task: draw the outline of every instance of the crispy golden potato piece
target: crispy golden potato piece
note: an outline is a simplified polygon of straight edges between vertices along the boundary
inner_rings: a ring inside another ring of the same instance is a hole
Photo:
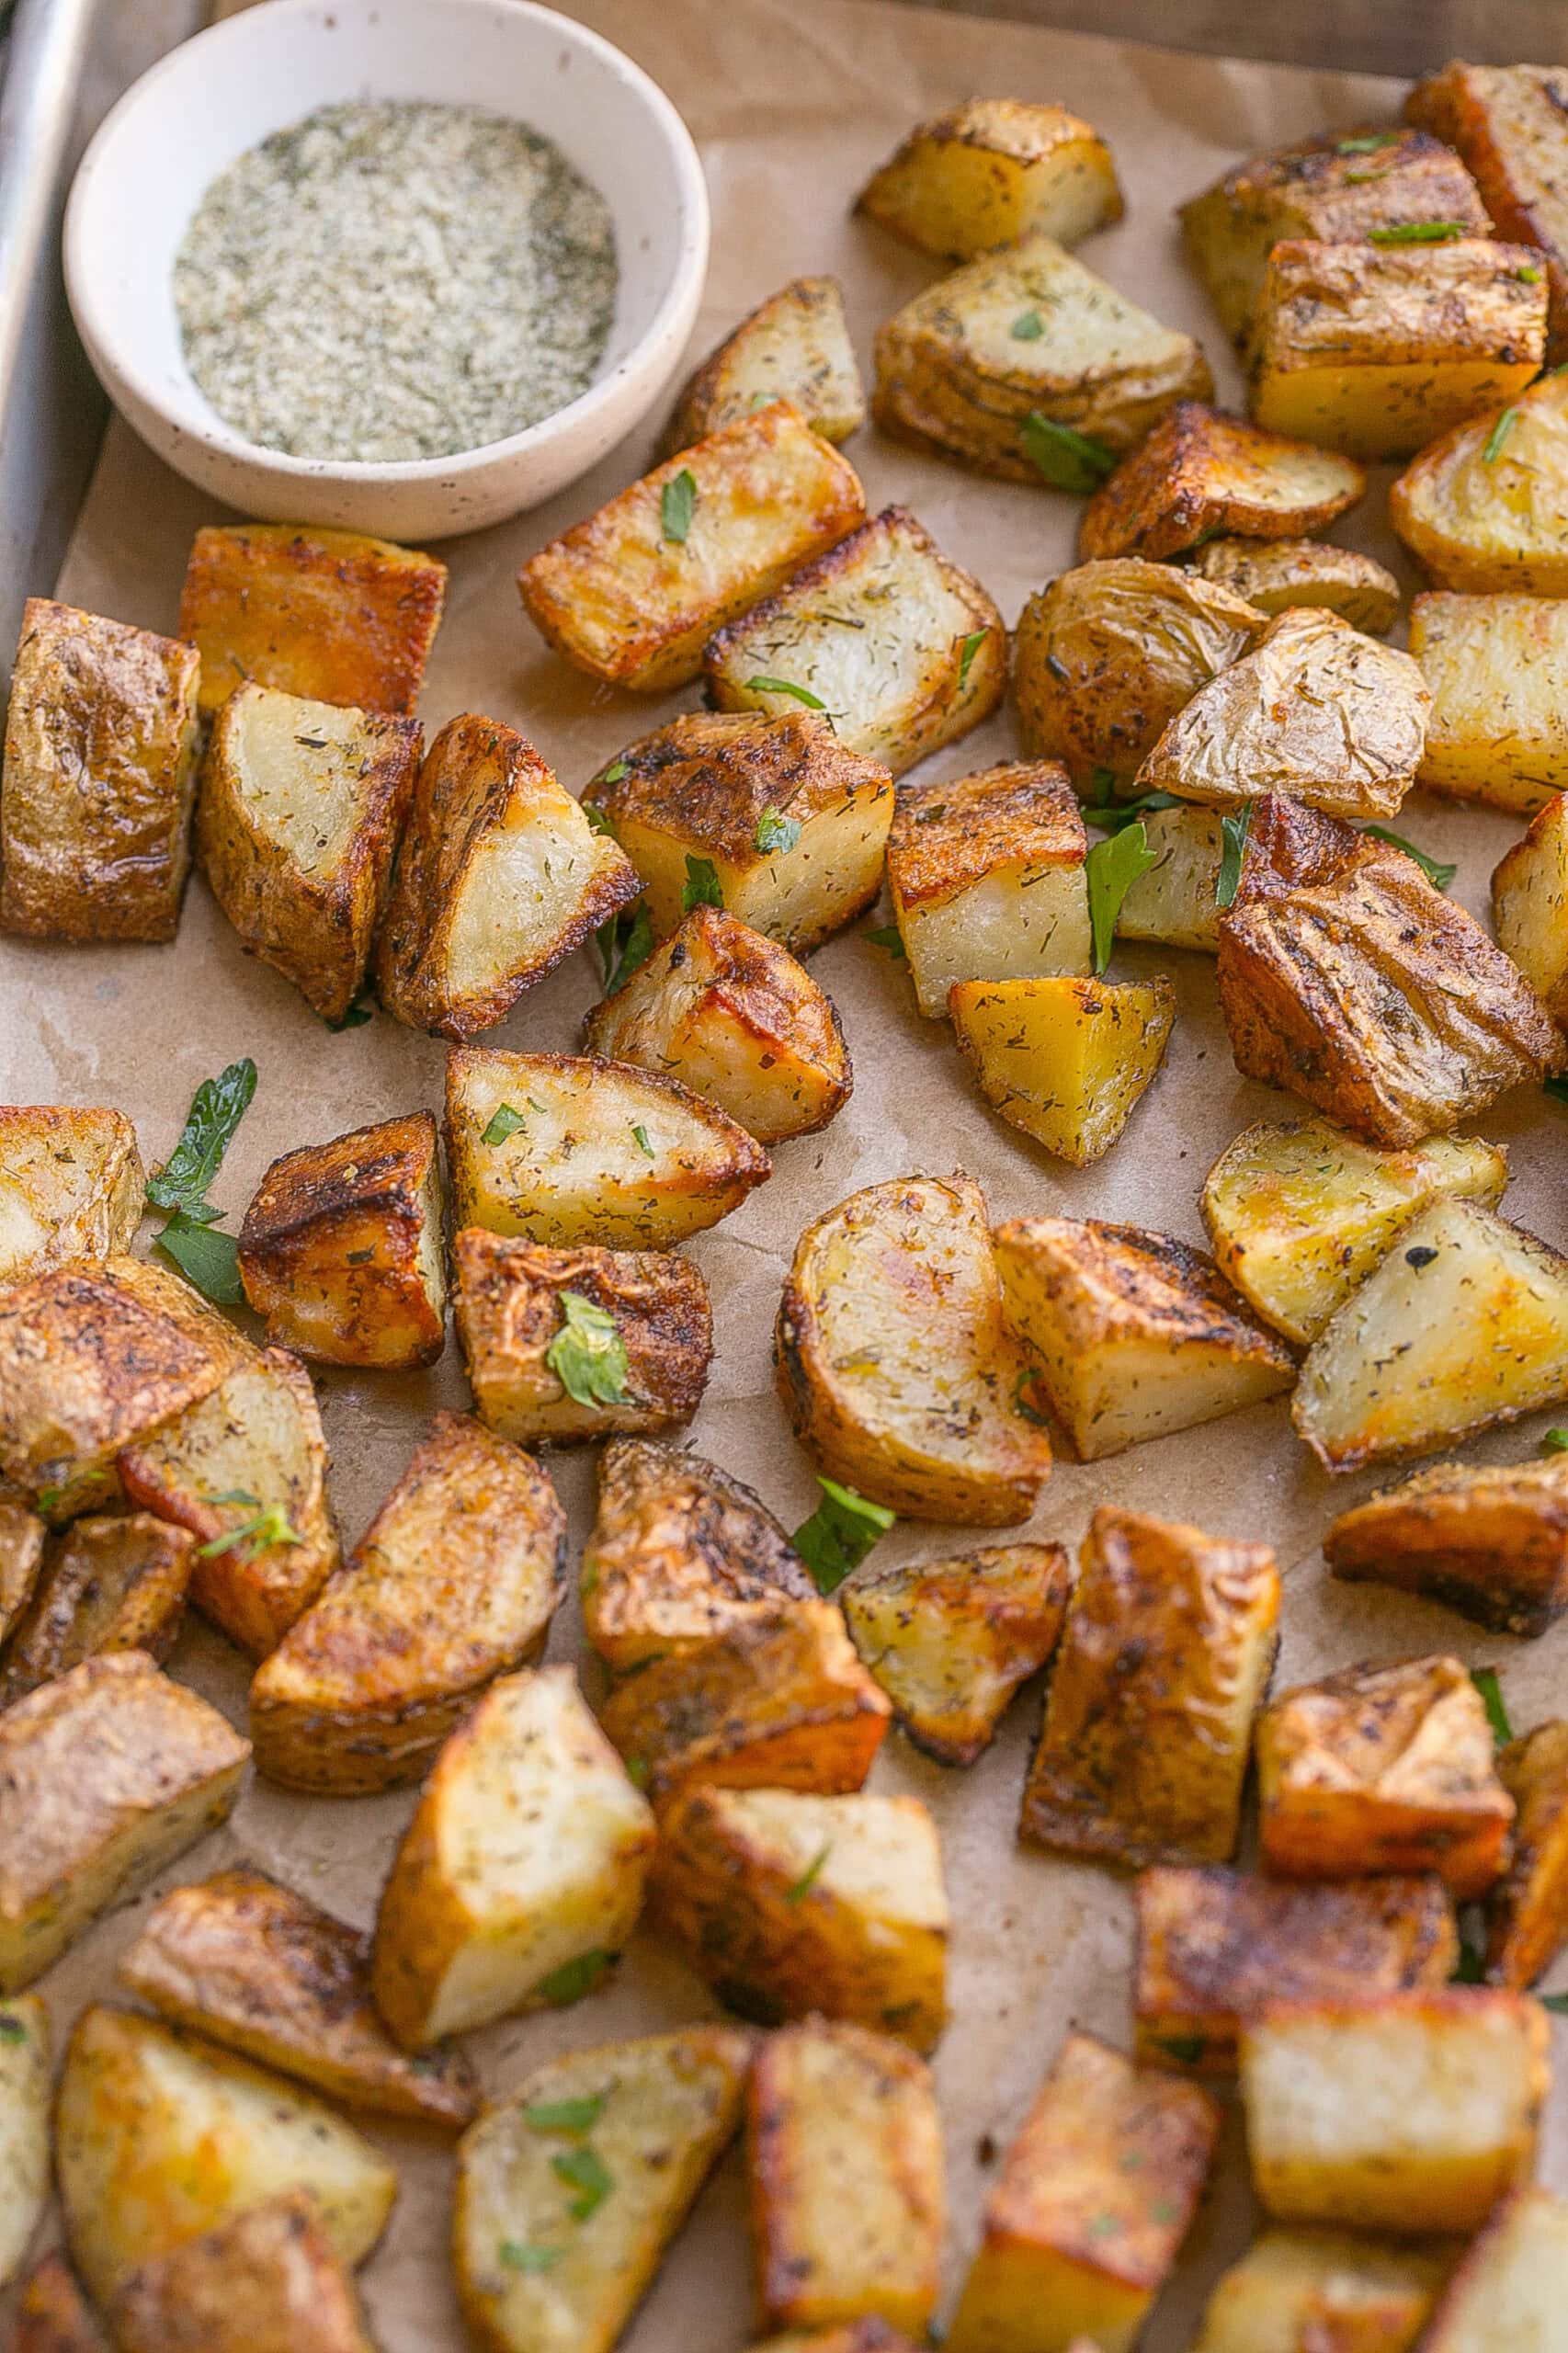
[[[455,1229],[475,1226],[558,1247],[585,1245],[621,1249],[667,1248],[720,1222],[771,1173],[764,1148],[716,1107],[665,1074],[597,1058],[460,1047],[447,1058],[445,1141]]]
[[[1067,244],[1122,217],[1123,200],[1108,149],[1094,128],[1059,105],[975,97],[918,125],[863,188],[854,207],[940,259],[960,260],[1040,232]]]
[[[1503,857],[1492,877],[1493,919],[1499,945],[1525,974],[1560,1027],[1568,1027],[1568,794],[1557,794],[1540,810],[1524,835]]]
[[[764,2043],[754,2063],[746,2104],[749,2193],[758,2300],[766,2324],[812,2329],[874,2316],[923,2338],[938,2296],[944,2208],[940,2126],[929,2071],[907,2048],[851,2023],[812,2020],[781,2029]]]
[[[107,2353],[107,2343],[64,2259],[57,2253],[49,2254],[33,2268],[18,2296],[8,2353]]]
[[[750,2052],[749,2037],[722,2026],[693,2026],[681,2031],[569,2052],[535,2069],[508,2100],[487,2110],[460,2144],[456,2192],[454,2253],[459,2297],[470,2324],[490,2353],[609,2353],[653,2279],[710,2171],[737,2127]]]
[[[1160,976],[1144,983],[1114,983],[1085,977],[955,982],[948,1002],[958,1044],[971,1066],[982,1096],[1007,1120],[1071,1165],[1084,1167],[1102,1158],[1118,1139],[1161,1064],[1175,1017],[1176,995],[1170,981]]]
[[[636,691],[661,695],[698,676],[708,638],[833,547],[864,520],[865,496],[855,471],[785,398],[733,419],[670,458],[528,560],[517,577],[525,610],[549,645],[582,671]]]
[[[246,679],[309,699],[403,716],[414,710],[442,609],[448,570],[437,558],[383,540],[337,529],[252,523],[197,531],[181,597],[178,632],[200,652],[200,710],[210,716]]]
[[[782,713],[800,702],[830,716],[846,748],[882,763],[895,775],[974,728],[996,709],[1006,689],[1006,636],[997,607],[978,582],[948,558],[908,510],[890,506],[710,641],[702,657],[710,695],[719,710]]]
[[[1085,868],[1088,846],[1085,828],[1064,767],[1054,761],[1002,764],[960,779],[901,788],[887,846],[887,874],[892,907],[920,1010],[930,1018],[945,1013],[954,983],[1021,981],[1045,974],[1086,974],[1093,961]]]
[[[312,2193],[301,2189],[267,2200],[143,2265],[131,2275],[115,2299],[112,2316],[119,2353],[374,2353],[349,2273],[321,2227]]]
[[[824,1796],[788,1790],[689,1786],[664,1816],[649,1893],[651,1916],[727,2006],[767,2026],[815,2013],[891,2033],[920,2052],[930,2052],[947,2021],[946,1958],[949,1919],[937,1826],[919,1799],[856,1793]]]
[[[1534,815],[1568,782],[1568,690],[1562,682],[1568,660],[1568,601],[1524,596],[1429,593],[1414,598],[1408,641],[1432,693],[1432,708],[1418,781],[1428,790],[1511,812]]]
[[[1123,895],[1115,921],[1115,938],[1153,942],[1212,955],[1218,952],[1221,911],[1217,897],[1224,848],[1221,817],[1217,811],[1183,804],[1147,812],[1140,818],[1154,864],[1137,875]]]
[[[747,2353],[915,2353],[914,2341],[875,2316],[824,2329],[778,2334],[753,2345]]]
[[[0,2202],[0,2289],[17,2274],[43,2211],[51,2182],[50,2127],[51,2077],[48,2016],[41,1998],[26,1995],[14,2002],[0,2002],[0,2178],[6,2193]]]
[[[402,1476],[347,1561],[264,1661],[250,1687],[250,1721],[259,1770],[286,1786],[339,1795],[367,1793],[420,1778],[437,1749],[494,1677],[540,1654],[562,1592],[565,1520],[549,1477],[531,1458],[464,1415],[438,1413]]]
[[[479,2082],[467,2057],[457,2050],[433,2050],[412,2061],[392,2040],[371,2001],[369,1939],[259,1871],[243,1867],[171,1891],[153,1910],[118,1966],[119,1984],[164,2018],[300,2080],[354,2109],[458,2129],[472,2121],[480,2106]]]
[[[34,597],[27,601],[12,676],[5,744],[5,792],[0,806],[0,927],[53,940],[164,940],[175,938],[190,855],[189,835],[198,754],[197,655],[187,643]]]
[[[1564,110],[1568,106],[1568,81],[1559,68],[1521,64],[1501,66],[1472,65],[1457,60],[1416,84],[1405,102],[1405,118],[1455,148],[1472,175],[1497,233],[1535,248],[1542,257],[1551,296],[1551,344],[1547,357],[1555,363],[1568,357],[1568,202],[1563,194]]]
[[[1101,1506],[1090,1523],[1051,1677],[1041,1733],[1024,1792],[1018,1836],[1053,1849],[1139,1868],[1152,1862],[1223,1862],[1234,1850],[1255,1713],[1267,1687],[1277,1647],[1280,1582],[1271,1549],[1208,1536],[1195,1528]]]
[[[0,1660],[0,1710],[92,1657],[134,1650],[160,1665],[167,1659],[180,1632],[195,1551],[192,1536],[144,1511],[120,1517],[86,1517],[62,1532]]]
[[[663,438],[660,456],[668,458],[779,398],[790,401],[815,432],[835,444],[844,441],[864,423],[867,405],[845,313],[842,286],[831,276],[795,278],[750,313],[709,355],[684,385]]]
[[[1386,567],[1367,554],[1307,539],[1262,541],[1234,536],[1210,540],[1189,554],[1189,572],[1214,586],[1226,589],[1257,611],[1271,616],[1297,607],[1327,608],[1359,631],[1381,637],[1392,625],[1400,611],[1401,595],[1398,580]]]
[[[1293,1386],[1296,1367],[1288,1347],[1255,1319],[1207,1256],[1169,1236],[1096,1221],[1046,1218],[1012,1220],[995,1229],[994,1243],[1006,1317],[1036,1368],[1034,1375],[1081,1461],[1100,1460],[1131,1445],[1233,1412]]]
[[[1244,1131],[1221,1154],[1205,1180],[1200,1205],[1218,1265],[1257,1313],[1288,1339],[1303,1347],[1312,1342],[1381,1261],[1403,1226],[1435,1202],[1458,1198],[1494,1209],[1508,1181],[1505,1151],[1474,1137],[1436,1137],[1406,1150],[1367,1145],[1318,1118],[1279,1122],[1261,1121]]]
[[[131,1122],[117,1110],[51,1106],[0,1106],[0,1290],[15,1286],[75,1260],[99,1261],[126,1252],[138,1227],[145,1188],[145,1175]]]
[[[1503,1866],[1516,1808],[1494,1769],[1493,1735],[1482,1695],[1460,1660],[1437,1655],[1379,1665],[1359,1665],[1286,1691],[1267,1704],[1258,1723],[1256,1744],[1262,1856],[1267,1868],[1297,1879],[1353,1878],[1381,1873],[1436,1871],[1460,1902],[1484,1893]]]
[[[1105,2353],[1129,2353],[1176,2258],[1207,2179],[1220,2130],[1219,2109],[1202,2088],[1142,2069],[1093,2036],[1070,2032],[1014,2143],[985,2207],[982,2238],[947,2339],[956,2353],[1068,2353],[1085,2336]]]
[[[1348,2234],[1321,2230],[1276,2228],[1264,2231],[1221,2276],[1210,2298],[1194,2353],[1413,2353],[1447,2268],[1441,2256]]]
[[[1379,1583],[1423,1595],[1488,1628],[1522,1636],[1540,1635],[1568,1606],[1568,1460],[1554,1458],[1504,1466],[1444,1463],[1432,1466],[1339,1515],[1324,1538],[1324,1557],[1335,1575],[1347,1581]]]
[[[1560,2331],[1568,2286],[1568,2201],[1543,2187],[1520,2187],[1500,2201],[1465,2253],[1440,2299],[1428,2333],[1420,2339],[1424,2353],[1506,2353],[1533,2340],[1545,2347]]]
[[[1141,1873],[1136,1885],[1137,1938],[1134,2007],[1137,2055],[1149,2064],[1218,2075],[1235,2071],[1239,2024],[1272,2000],[1301,2000],[1446,1984],[1459,1958],[1459,1941],[1449,1893],[1435,1875],[1373,1878],[1339,1884],[1299,1885],[1216,1867],[1191,1869],[1156,1866]]]
[[[551,1247],[469,1227],[460,1231],[453,1244],[456,1321],[480,1419],[493,1431],[521,1444],[595,1439],[615,1432],[657,1432],[688,1419],[700,1403],[713,1354],[712,1318],[707,1285],[698,1267],[676,1253]]]
[[[1221,533],[1255,539],[1294,539],[1321,529],[1358,501],[1367,487],[1364,471],[1352,460],[1277,435],[1196,402],[1181,401],[1094,494],[1084,512],[1079,531],[1080,559],[1172,556]]]
[[[1568,380],[1554,372],[1542,377],[1503,411],[1482,415],[1454,428],[1421,452],[1390,487],[1388,511],[1392,527],[1439,588],[1478,594],[1500,591],[1547,597],[1568,597]]]
[[[1254,2187],[1267,2211],[1281,2220],[1346,2224],[1403,2234],[1477,2230],[1505,2191],[1528,2179],[1533,2167],[1540,2111],[1550,2083],[1548,2019],[1536,2002],[1510,1992],[1468,1986],[1335,1996],[1270,2005],[1242,2027],[1240,2073]]]
[[[586,1015],[583,1041],[592,1054],[668,1074],[711,1101],[760,1142],[768,1143],[822,1129],[844,1108],[854,1082],[841,1025],[833,1003],[787,949],[722,910],[705,904],[693,907],[672,936],[620,988]]]
[[[796,1436],[828,1472],[875,1501],[910,1516],[981,1526],[1008,1525],[1028,1518],[1051,1465],[1050,1441],[1022,1402],[1030,1370],[1005,1327],[983,1193],[961,1174],[946,1183],[918,1176],[866,1188],[819,1218],[801,1236],[780,1304],[775,1342],[778,1387]]]
[[[1568,1722],[1558,1720],[1541,1723],[1504,1747],[1497,1759],[1498,1777],[1517,1806],[1514,1842],[1504,1874],[1488,1894],[1487,1981],[1523,1990],[1535,1983],[1568,1940]]]
[[[852,1639],[865,1665],[891,1699],[901,1726],[916,1746],[946,1764],[971,1765],[988,1746],[1016,1690],[1051,1659],[1060,1637],[1072,1582],[1067,1552],[1059,1543],[1022,1543],[886,1568],[867,1565],[838,1594]]]
[[[26,1607],[36,1586],[43,1561],[47,1531],[43,1519],[19,1504],[0,1496],[0,1644],[4,1643]]]

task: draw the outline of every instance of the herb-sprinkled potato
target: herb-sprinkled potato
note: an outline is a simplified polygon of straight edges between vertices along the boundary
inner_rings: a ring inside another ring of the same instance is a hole
[[[976,97],[917,126],[862,189],[855,207],[940,259],[958,260],[1039,232],[1069,244],[1122,217],[1123,202],[1108,148],[1091,126],[1059,105]]]
[[[160,1664],[167,1659],[180,1632],[195,1550],[191,1535],[144,1512],[79,1518],[62,1533],[0,1661],[0,1709],[65,1673],[89,1657],[133,1650]]]
[[[49,2191],[51,2077],[48,2016],[41,1998],[28,1995],[0,2004],[0,2176],[6,2192],[0,2203],[0,2288],[4,2288],[18,2269],[43,2209]]]
[[[1184,401],[1169,413],[1102,484],[1085,509],[1078,536],[1081,560],[1139,555],[1155,559],[1182,553],[1212,535],[1230,534],[1256,539],[1293,539],[1321,529],[1358,501],[1367,487],[1364,471],[1351,460],[1266,430],[1196,402]]]
[[[1159,943],[1212,955],[1218,952],[1221,914],[1218,891],[1224,853],[1222,816],[1216,811],[1184,803],[1171,807],[1148,809],[1140,817],[1153,865],[1137,874],[1124,893],[1115,919],[1115,938]]]
[[[1568,597],[1568,379],[1554,371],[1542,377],[1507,406],[1461,423],[1421,452],[1390,487],[1389,521],[1438,587],[1472,594],[1505,592],[1544,597]]]
[[[76,1259],[102,1260],[128,1250],[142,1214],[146,1177],[131,1122],[117,1110],[58,1106],[0,1106],[0,1289],[10,1288]]]
[[[1432,692],[1432,708],[1418,782],[1431,790],[1525,815],[1539,813],[1568,781],[1568,599],[1496,594],[1483,596],[1430,593],[1415,597],[1410,614],[1409,644]]]
[[[710,355],[686,382],[664,437],[660,454],[667,458],[778,398],[789,399],[818,435],[835,444],[846,439],[865,420],[865,401],[837,279],[824,276],[795,278],[750,313]]]
[[[1424,2353],[1504,2353],[1507,2346],[1527,2343],[1530,2336],[1545,2346],[1560,2325],[1568,2291],[1568,2200],[1542,2187],[1519,2187],[1496,2204],[1454,2270],[1421,2344]]]
[[[1523,837],[1503,858],[1491,878],[1494,923],[1499,945],[1529,980],[1560,1026],[1568,1025],[1568,794],[1558,793],[1536,814]]]
[[[1372,1582],[1419,1594],[1489,1628],[1526,1637],[1540,1635],[1568,1607],[1568,1461],[1562,1454],[1510,1465],[1436,1464],[1347,1509],[1332,1522],[1324,1539],[1324,1555],[1335,1575],[1351,1582]]]
[[[1307,2346],[1331,2353],[1413,2353],[1448,2268],[1441,2254],[1351,2233],[1305,2227],[1265,2229],[1215,2283],[1194,2353],[1300,2353]]]
[[[1561,68],[1526,64],[1491,66],[1455,60],[1416,84],[1405,102],[1406,119],[1455,148],[1473,177],[1497,233],[1534,248],[1551,291],[1551,344],[1547,358],[1559,363],[1568,357],[1568,214],[1562,199],[1563,116],[1568,104],[1568,82]]]
[[[1114,1145],[1161,1063],[1175,1017],[1175,991],[1169,981],[1160,976],[1145,983],[1112,983],[1092,978],[1052,978],[955,983],[948,1006],[960,1048],[972,1066],[981,1094],[1004,1118],[1073,1165],[1091,1165]]]
[[[1397,579],[1385,566],[1364,553],[1307,539],[1267,541],[1227,537],[1209,540],[1189,554],[1189,573],[1233,594],[1258,611],[1271,616],[1297,607],[1323,607],[1336,613],[1353,627],[1372,635],[1384,635],[1398,617],[1401,593]]]
[[[115,2299],[112,2316],[119,2353],[374,2353],[348,2271],[322,2229],[313,2196],[302,2188],[267,2200],[138,2268]]]
[[[1523,1989],[1536,1983],[1568,1939],[1568,1723],[1559,1720],[1540,1724],[1525,1736],[1510,1741],[1498,1755],[1498,1776],[1517,1805],[1514,1841],[1505,1871],[1489,1894],[1485,1972],[1489,1982]]]

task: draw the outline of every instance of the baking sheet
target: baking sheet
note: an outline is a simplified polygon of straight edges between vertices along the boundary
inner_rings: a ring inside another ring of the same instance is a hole
[[[1225,394],[1237,390],[1221,335],[1178,252],[1170,209],[1247,148],[1392,113],[1397,88],[1373,80],[1208,60],[854,0],[595,0],[570,10],[639,57],[680,105],[702,146],[715,205],[714,262],[697,349],[792,274],[833,270],[843,279],[863,362],[878,321],[936,273],[926,260],[846,212],[859,180],[915,118],[977,92],[1065,101],[1110,136],[1129,196],[1129,219],[1083,246],[1084,258],[1162,318],[1202,337]],[[717,1362],[688,1442],[751,1482],[791,1526],[816,1496],[772,1391],[768,1345],[782,1273],[801,1226],[858,1186],[912,1171],[970,1170],[1000,1216],[1055,1211],[1130,1219],[1201,1241],[1195,1195],[1214,1153],[1249,1120],[1292,1106],[1235,1074],[1215,1006],[1210,959],[1119,948],[1115,973],[1171,972],[1180,1006],[1166,1066],[1107,1162],[1080,1173],[1058,1165],[978,1104],[945,1025],[922,1022],[901,969],[853,934],[824,949],[812,969],[840,1007],[856,1069],[854,1099],[827,1132],[779,1147],[773,1177],[726,1224],[690,1245],[715,1295]],[[258,1063],[259,1088],[214,1191],[233,1223],[275,1154],[377,1119],[441,1103],[443,1048],[387,1020],[331,1036],[280,978],[247,959],[198,881],[171,946],[69,949],[0,938],[0,1096],[120,1106],[134,1118],[150,1166],[167,1154],[197,1083],[244,1052]],[[936,2063],[947,2137],[952,2285],[967,2262],[987,2180],[982,2136],[1005,2147],[1071,2020],[1126,2043],[1131,1912],[1125,1881],[1017,1848],[1016,1807],[1040,1700],[1031,1688],[975,1768],[948,1772],[890,1736],[871,1786],[919,1794],[939,1819],[953,1910],[952,2021]],[[1087,1468],[1060,1463],[1028,1533],[1076,1542],[1094,1506],[1108,1499],[1275,1545],[1287,1579],[1280,1677],[1437,1647],[1499,1666],[1517,1725],[1550,1712],[1568,1627],[1533,1645],[1484,1636],[1434,1606],[1327,1582],[1316,1544],[1330,1516],[1373,1483],[1320,1473],[1273,1404]],[[592,683],[551,657],[522,619],[511,576],[521,560],[642,470],[658,418],[582,485],[540,513],[445,549],[452,583],[422,708],[431,729],[466,707],[517,724],[575,789],[624,743],[698,699],[696,689],[653,703]],[[59,585],[70,602],[156,629],[172,629],[191,532],[224,516],[115,425]],[[1011,622],[1027,594],[1072,561],[1077,501],[978,479],[865,434],[849,445],[873,507],[897,497],[986,584]],[[315,1802],[253,1783],[228,1829],[180,1861],[164,1885],[246,1857],[345,1915],[367,1924],[413,1798]],[[361,2276],[385,2353],[430,2353],[463,2341],[445,2260],[450,2147],[426,2135],[370,2126],[402,2168],[403,2193],[386,2242]],[[635,2353],[682,2346],[743,2347],[752,2331],[742,2175],[733,2154],[715,2177],[626,2341]],[[467,1403],[455,1348],[427,1375],[324,1377],[335,1502],[347,1540],[358,1537],[436,1406]],[[640,1941],[613,1988],[570,2011],[501,2026],[473,2041],[493,2095],[556,2051],[712,2015],[708,1995],[676,1956]],[[1233,2117],[1215,2184],[1145,2341],[1162,2353],[1187,2345],[1207,2287],[1253,2227]],[[1520,1095],[1484,1122],[1514,1154],[1508,1212],[1562,1245],[1563,1111]],[[1458,865],[1457,895],[1482,911],[1491,869],[1519,826],[1415,795],[1401,825]],[[570,1051],[598,980],[584,955],[534,990],[486,1043]],[[44,1984],[59,2040],[82,2001],[102,1996],[152,1895],[101,1922]],[[184,1638],[174,1670],[243,1722],[245,1677],[236,1653],[200,1625]],[[1007,712],[921,771],[955,776],[1015,752]],[[580,1547],[591,1505],[592,1461],[574,1453],[551,1458]],[[1337,536],[1399,563],[1381,515],[1385,475]],[[965,1533],[903,1524],[878,1557],[937,1557]],[[1471,1459],[1511,1460],[1531,1453],[1545,1415],[1466,1449]],[[1548,2135],[1545,2177],[1568,2181],[1561,2102]],[[573,1601],[552,1629],[551,1658],[582,1651]]]

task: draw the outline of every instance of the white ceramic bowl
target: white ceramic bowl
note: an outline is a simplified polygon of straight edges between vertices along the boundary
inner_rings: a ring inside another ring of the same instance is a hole
[[[95,137],[77,173],[64,227],[65,272],[74,316],[89,358],[115,404],[160,457],[206,491],[253,517],[339,526],[415,541],[480,528],[541,502],[594,466],[667,388],[697,316],[709,254],[709,208],[699,159],[676,108],[637,65],[598,36],[530,0],[269,0],[198,34],[152,69],[119,102]],[[183,360],[172,290],[172,264],[191,215],[213,176],[262,138],[328,103],[389,97],[472,104],[522,119],[547,134],[606,198],[614,218],[620,277],[614,326],[597,380],[567,407],[517,435],[452,458],[355,465],[267,451],[233,432],[199,392]]]

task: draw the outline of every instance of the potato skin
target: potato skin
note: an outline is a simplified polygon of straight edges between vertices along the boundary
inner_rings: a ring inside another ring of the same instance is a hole
[[[1522,1990],[1536,1983],[1568,1940],[1568,1723],[1557,1719],[1539,1725],[1504,1746],[1497,1759],[1498,1777],[1517,1806],[1513,1846],[1504,1873],[1489,1893],[1485,1972],[1488,1983]]]
[[[1516,239],[1541,253],[1551,294],[1551,335],[1546,358],[1553,366],[1568,358],[1568,208],[1562,192],[1562,115],[1568,105],[1568,78],[1561,69],[1523,64],[1497,67],[1455,61],[1417,83],[1404,102],[1406,120],[1433,133],[1456,150],[1471,174],[1498,235]]]
[[[1516,397],[1506,430],[1502,410],[1490,411],[1454,427],[1421,452],[1390,486],[1388,510],[1391,524],[1438,588],[1466,593],[1506,592],[1552,597],[1568,596],[1568,380],[1551,372]]]
[[[17,1621],[0,1663],[0,1710],[89,1658],[131,1650],[161,1664],[167,1660],[181,1630],[195,1551],[191,1535],[142,1511],[121,1517],[88,1517],[75,1521],[63,1532],[25,1612]]]
[[[119,2353],[374,2353],[349,2276],[319,2226],[312,2197],[303,2190],[267,2200],[182,2244],[134,2272],[114,2300],[112,2314]]]
[[[0,1290],[30,1280],[58,1266],[83,1259],[100,1261],[127,1251],[141,1220],[146,1176],[131,1122],[117,1110],[51,1106],[0,1106]]]
[[[938,258],[957,262],[1038,230],[1067,243],[1121,218],[1125,207],[1109,151],[1093,127],[1061,106],[975,97],[916,126],[860,191],[854,208]]]
[[[710,354],[685,383],[661,442],[660,456],[667,458],[755,411],[759,396],[788,398],[818,434],[836,445],[850,437],[865,420],[865,401],[845,315],[842,287],[835,277],[795,278],[747,315]]]
[[[19,1504],[0,1495],[0,1644],[4,1643],[27,1605],[37,1584],[44,1556],[47,1529],[43,1519]]]
[[[1205,542],[1187,558],[1190,573],[1218,587],[1225,588],[1256,610],[1271,616],[1296,607],[1322,607],[1335,612],[1354,628],[1381,637],[1397,619],[1401,602],[1400,584],[1386,567],[1364,553],[1305,539],[1267,541],[1223,536]]]
[[[29,2272],[18,2296],[8,2353],[108,2353],[107,2342],[63,2257],[57,2252],[43,2256]]]
[[[1337,1516],[1324,1539],[1324,1555],[1335,1575],[1347,1581],[1384,1584],[1427,1597],[1494,1631],[1528,1637],[1541,1635],[1568,1607],[1568,1461],[1555,1457],[1506,1466],[1436,1464]]]
[[[1263,540],[1294,538],[1321,529],[1357,503],[1366,491],[1366,473],[1355,461],[1276,434],[1196,402],[1183,401],[1173,409],[1096,491],[1085,507],[1078,534],[1081,561],[1136,555],[1154,559],[1179,554],[1210,535],[1225,532]]]

